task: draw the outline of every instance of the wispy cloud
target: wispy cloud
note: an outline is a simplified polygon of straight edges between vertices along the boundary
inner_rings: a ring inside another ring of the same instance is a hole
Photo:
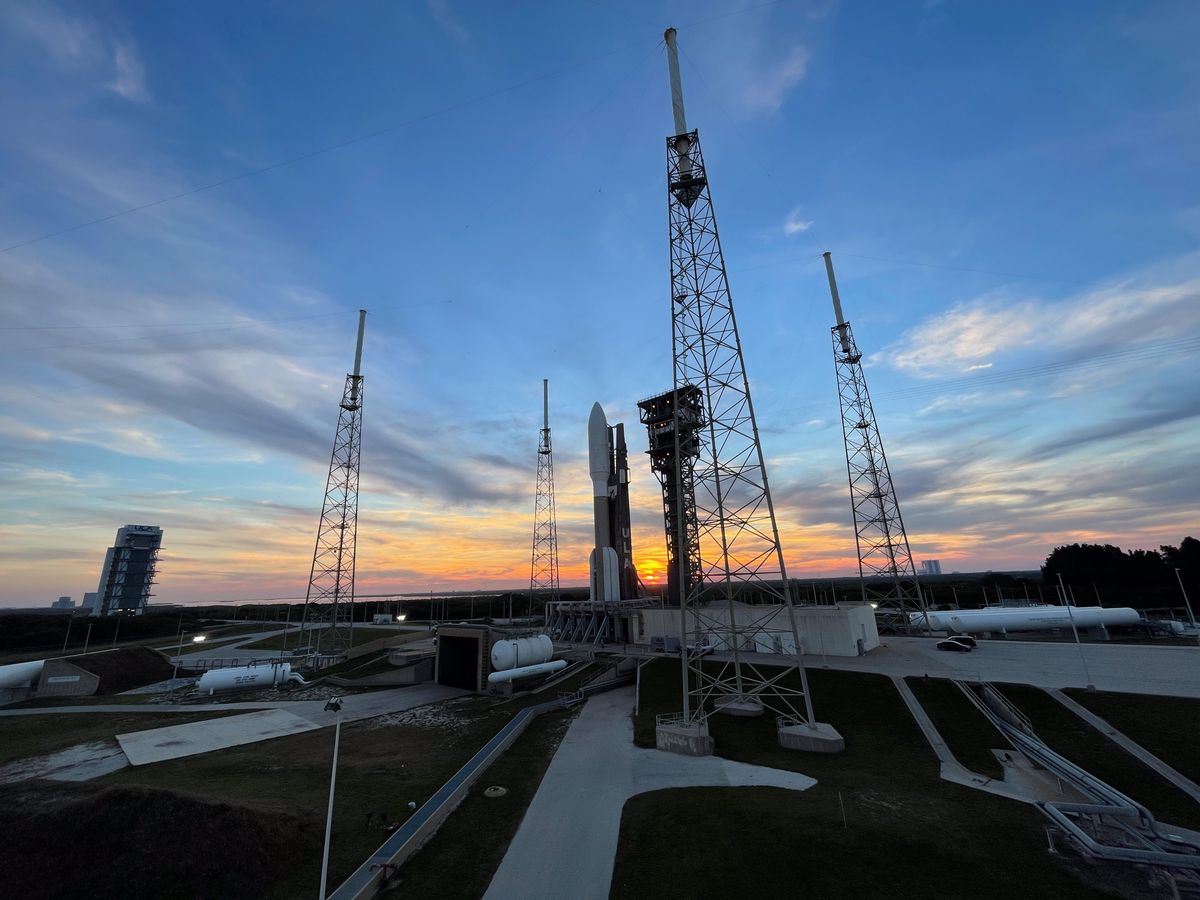
[[[808,231],[814,223],[810,220],[802,219],[800,208],[796,206],[787,216],[784,221],[782,228],[785,235],[790,237],[796,234]]]
[[[145,82],[145,70],[135,44],[130,40],[117,45],[114,52],[115,78],[108,86],[113,92],[126,99],[142,102],[148,101],[150,97]]]
[[[471,38],[471,34],[454,11],[449,0],[427,0],[427,7],[434,19],[440,27],[455,39],[461,42],[466,42]]]
[[[759,72],[744,86],[742,99],[746,106],[752,110],[769,113],[777,111],[783,104],[788,92],[806,76],[811,53],[803,46],[798,45],[791,48],[783,60]]]

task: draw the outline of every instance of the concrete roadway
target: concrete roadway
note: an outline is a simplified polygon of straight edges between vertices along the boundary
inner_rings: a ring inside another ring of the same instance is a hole
[[[802,791],[816,784],[815,780],[800,774],[729,761],[716,757],[686,757],[633,746],[631,713],[634,701],[633,686],[594,696],[588,700],[580,716],[572,722],[545,775],[506,854],[485,895],[485,900],[587,900],[608,898],[624,802],[636,794],[665,788],[699,786],[770,786]]]
[[[803,658],[806,667],[871,672],[893,676],[925,675],[963,680],[1022,683],[1046,688],[1087,687],[1085,668],[1097,690],[1183,697],[1200,697],[1200,647],[1161,646],[1108,643],[1083,643],[1081,648],[1073,643],[980,640],[976,649],[968,653],[937,651],[934,638],[887,636],[882,646],[858,658],[807,653]],[[613,653],[640,657],[678,659],[676,654],[654,653],[643,647],[611,645]],[[785,661],[784,657],[771,654],[744,654],[743,661],[765,660]],[[728,659],[728,654],[713,654],[713,659]]]

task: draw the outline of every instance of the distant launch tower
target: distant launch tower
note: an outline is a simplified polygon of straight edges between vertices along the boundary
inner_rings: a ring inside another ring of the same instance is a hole
[[[353,373],[347,374],[334,442],[302,621],[302,629],[314,628],[313,646],[316,653],[338,652],[350,647],[353,622],[353,611],[363,394],[361,363],[366,311],[360,309]]]
[[[852,510],[863,599],[875,604],[879,625],[892,630],[909,630],[910,613],[924,611],[924,603],[861,362],[861,354],[856,345],[850,325],[844,318],[830,253],[824,252],[824,260],[837,324],[831,330]]]
[[[675,529],[673,550],[682,609],[684,706],[680,723],[695,746],[707,742],[707,717],[716,710],[752,716],[768,708],[793,725],[813,722],[803,668],[797,663],[800,644],[707,177],[697,131],[687,128],[679,71],[675,29],[665,31],[675,131],[667,140],[667,155],[674,390],[640,405],[651,435],[652,464],[663,483],[666,522]],[[747,659],[749,648],[790,655],[792,671],[762,668]],[[701,663],[712,649],[730,653],[730,661]],[[695,410],[691,401],[698,389],[702,403]],[[655,445],[656,427],[662,440]]]
[[[559,589],[559,572],[551,433],[548,417],[548,380],[543,380],[543,426],[541,430],[538,451],[530,589],[532,598],[535,591],[549,591],[550,595],[544,598],[547,602],[557,601]]]

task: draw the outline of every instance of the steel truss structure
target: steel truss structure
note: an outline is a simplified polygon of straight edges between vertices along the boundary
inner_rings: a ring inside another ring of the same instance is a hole
[[[721,708],[744,713],[769,709],[791,722],[812,722],[805,674],[797,656],[801,649],[758,432],[698,132],[694,130],[666,139],[671,278],[674,396],[678,398],[699,387],[703,400],[702,425],[693,430],[699,442],[694,458],[685,445],[692,422],[680,421],[687,404],[673,402],[675,457],[676,496],[694,495],[694,529],[687,516],[675,516],[677,562],[696,560],[696,571],[680,571],[679,584],[689,586],[683,597],[681,650],[685,696],[682,722],[697,726]],[[751,661],[754,651],[792,655],[790,666],[764,668]],[[705,658],[715,650],[730,654],[726,663]],[[691,485],[683,484],[690,467]]]
[[[913,627],[909,614],[924,611],[925,607],[909,544],[861,363],[861,358],[849,321],[832,328],[833,349],[861,585],[863,599],[875,605],[878,624],[885,630],[906,631]]]
[[[312,646],[314,654],[335,653],[350,648],[352,639],[354,592],[364,377],[360,373],[361,353],[365,313],[360,311],[358,340],[354,372],[347,375],[337,424],[302,621],[302,630],[313,630]]]
[[[536,591],[549,591],[549,596],[544,599],[549,603],[557,600],[559,595],[559,568],[554,488],[552,441],[548,418],[548,381],[544,380],[543,387],[544,413],[543,426],[541,430],[537,458],[537,479],[534,510],[534,523],[530,582],[531,602]]]

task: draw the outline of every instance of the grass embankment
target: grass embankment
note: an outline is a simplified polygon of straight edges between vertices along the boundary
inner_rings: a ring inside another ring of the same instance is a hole
[[[1200,806],[1176,787],[1096,730],[1041,689],[1029,686],[1004,684],[997,686],[1029,719],[1038,736],[1049,746],[1089,772],[1145,806],[1157,817],[1169,823],[1195,829],[1200,827]]]
[[[1111,725],[1192,780],[1200,782],[1200,699],[1102,692],[1069,689],[1064,692],[1081,705],[1108,721]]]
[[[906,682],[958,761],[972,771],[990,778],[1003,779],[1003,768],[992,753],[991,749],[1008,747],[1007,742],[952,681],[945,679],[932,679],[910,676]]]
[[[0,652],[0,665],[83,654],[85,646],[89,653],[113,649],[113,636],[118,637],[116,648],[148,647],[164,648],[164,652],[173,653],[176,648],[177,624],[173,618],[169,623],[161,623],[154,636],[140,636],[135,633],[122,640],[119,635],[135,630],[131,619],[122,619],[120,631],[116,629],[116,619],[81,619],[72,623],[68,644],[64,650],[61,637],[51,644],[45,645],[42,634],[31,636],[28,648],[19,647],[19,639],[11,639],[12,649]],[[228,625],[209,626],[185,621],[185,628],[189,636],[198,630],[209,637],[208,645],[241,635],[283,628],[282,624]],[[67,625],[64,621],[56,626],[65,635]],[[89,623],[93,625],[93,632],[89,641],[87,635]],[[184,643],[184,653],[190,652],[190,644]],[[203,649],[203,645],[196,645],[196,649]]]
[[[11,716],[0,717],[0,764],[59,751],[80,743],[111,739],[119,734],[220,717],[234,712],[208,712],[191,713],[134,713],[112,712],[72,713],[49,713],[45,715]]]
[[[406,641],[429,636],[429,632],[424,629],[417,630],[407,629],[366,627],[355,627],[351,646],[358,646],[383,638],[401,638]],[[271,650],[296,649],[304,646],[304,639],[297,629],[279,635],[275,635],[247,645],[242,649],[255,650]]]
[[[939,780],[936,758],[889,679],[873,674],[810,669],[808,673],[817,719],[834,725],[845,738],[846,750],[834,755],[799,753],[778,748],[772,715],[740,720],[718,716],[710,720],[718,756],[800,772],[818,778],[818,785],[802,794],[770,788],[701,788],[660,791],[630,799],[623,815],[611,897],[701,897],[801,895],[858,900],[863,897],[1081,898],[1107,896],[1077,879],[1074,871],[1101,872],[1111,880],[1109,869],[1092,864],[1080,869],[1047,853],[1043,818],[1031,807]],[[654,714],[679,710],[677,664],[664,660],[643,669],[641,707],[635,724],[640,742],[653,735]],[[697,841],[705,833],[722,835],[720,841]]]
[[[402,867],[392,892],[396,894],[445,898],[449,900],[476,900],[483,895],[509,846],[569,724],[572,712],[546,712],[533,721],[508,750],[484,774],[431,840]],[[509,792],[501,798],[486,798],[482,792],[490,785],[503,786]]]
[[[256,814],[234,805],[203,801],[166,792],[50,782],[0,786],[0,804],[21,814],[0,818],[0,868],[4,873],[5,897],[86,897],[90,900],[125,900],[129,898],[158,898],[162,900],[226,900],[231,897],[269,897],[273,884],[293,869],[304,866],[303,847],[321,839],[321,831],[289,814],[277,815],[271,828],[262,828]],[[156,865],[147,844],[164,858]],[[314,879],[302,896],[317,893]]]

